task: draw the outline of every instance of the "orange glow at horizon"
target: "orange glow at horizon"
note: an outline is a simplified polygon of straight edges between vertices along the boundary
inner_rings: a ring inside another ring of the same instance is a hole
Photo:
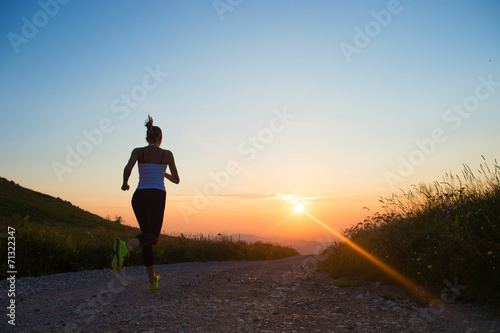
[[[201,209],[195,209],[195,214],[188,216],[189,221],[181,212],[181,205],[192,206],[194,194],[169,195],[162,232],[167,234],[172,233],[214,234],[223,233],[231,234],[240,233],[246,233],[276,239],[284,239],[289,238],[311,240],[326,235],[325,227],[306,217],[313,215],[307,214],[302,214],[306,208],[311,213],[323,220],[336,221],[335,228],[344,228],[360,219],[361,212],[353,212],[358,207],[364,206],[358,201],[340,196],[329,198],[329,194],[338,192],[329,190],[321,192],[309,190],[309,192],[289,191],[285,193],[279,191],[251,171],[244,167],[204,140],[183,127],[179,126],[192,139],[218,157],[240,169],[242,173],[257,184],[261,185],[266,192],[250,199],[244,196],[219,194],[211,196],[207,195],[208,205]],[[88,206],[92,207],[92,211],[103,215],[121,216],[125,219],[123,223],[134,227],[138,227],[130,202],[129,196],[116,198],[114,193],[110,193],[106,200],[85,200]],[[120,213],[109,212],[110,209]]]

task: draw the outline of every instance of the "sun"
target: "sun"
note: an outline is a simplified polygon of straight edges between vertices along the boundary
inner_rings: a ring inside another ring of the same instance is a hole
[[[300,204],[298,204],[294,206],[295,213],[296,212],[300,212],[304,211],[304,205]]]

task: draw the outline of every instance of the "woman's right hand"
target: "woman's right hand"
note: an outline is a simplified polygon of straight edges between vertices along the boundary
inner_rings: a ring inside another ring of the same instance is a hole
[[[129,190],[130,186],[127,184],[123,184],[121,188],[124,192],[125,191]]]

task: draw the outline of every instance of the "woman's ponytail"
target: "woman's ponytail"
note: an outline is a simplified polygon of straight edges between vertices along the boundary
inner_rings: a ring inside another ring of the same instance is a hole
[[[148,119],[146,121],[145,126],[147,127],[148,131],[151,131],[152,132],[153,123],[153,119],[148,113]]]
[[[147,127],[147,129],[146,140],[150,143],[160,144],[162,139],[162,133],[160,128],[156,126],[153,126],[153,119],[148,113],[148,119],[146,120],[145,127]]]

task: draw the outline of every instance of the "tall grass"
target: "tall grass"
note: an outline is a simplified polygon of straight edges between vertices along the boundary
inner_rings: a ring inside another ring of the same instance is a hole
[[[442,181],[429,184],[413,185],[401,194],[380,199],[384,213],[376,213],[344,231],[344,236],[399,271],[418,284],[423,285],[438,293],[451,286],[461,286],[455,294],[467,300],[476,300],[500,305],[500,168],[496,160],[491,168],[486,164],[481,164],[476,174],[465,164],[461,175],[446,174]],[[346,276],[358,276],[371,279],[388,280],[382,271],[343,242],[338,242],[326,250],[327,258],[321,265],[321,269],[327,270],[333,277]]]
[[[61,226],[45,225],[29,219],[8,224],[16,226],[16,265],[18,276],[33,276],[75,271],[110,268],[112,256],[111,241],[117,237],[126,240],[131,239],[140,233],[139,229],[129,227],[129,230],[108,230],[102,227],[95,227],[86,231],[69,227],[65,228]],[[199,261],[197,262],[236,260],[262,260],[275,259],[298,255],[298,252],[291,248],[268,243],[257,242],[251,243],[235,240],[228,236],[212,236],[194,235],[189,237],[161,235],[158,242],[154,247],[155,264],[166,264]],[[138,249],[126,260],[125,266],[143,265],[142,249]],[[2,273],[7,271],[5,264],[0,267]]]
[[[66,201],[23,188],[13,182],[0,178],[0,258],[4,258],[0,263],[0,279],[6,278],[7,266],[7,234],[8,226],[15,228],[15,268],[18,276],[33,276],[83,270],[110,268],[112,256],[111,245],[112,240],[117,237],[128,241],[140,233],[139,229],[112,222],[78,208]],[[155,264],[165,264],[189,261],[238,260],[260,260],[275,259],[298,255],[297,251],[289,247],[260,242],[248,243],[220,234],[216,236],[192,235],[187,237],[181,234],[175,236],[161,235],[154,248]],[[143,265],[142,250],[140,249],[131,254],[125,265]]]

